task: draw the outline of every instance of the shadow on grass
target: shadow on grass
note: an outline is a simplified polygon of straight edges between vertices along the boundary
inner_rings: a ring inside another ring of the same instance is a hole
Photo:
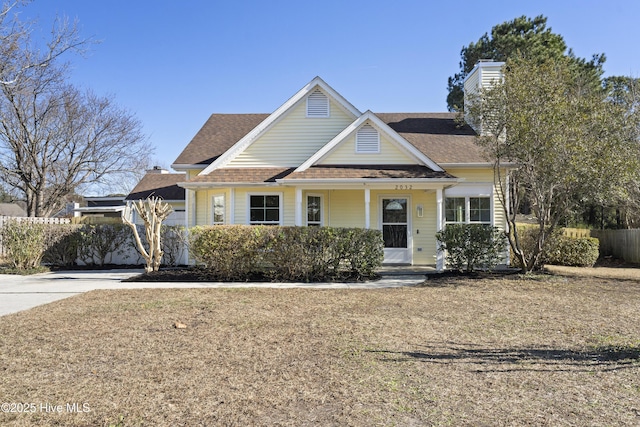
[[[381,355],[381,361],[390,362],[398,362],[417,361],[435,364],[442,364],[461,363],[488,366],[474,371],[478,372],[548,371],[560,372],[565,371],[591,371],[595,370],[608,371],[629,368],[640,368],[640,346],[603,346],[581,351],[565,349],[539,348],[510,349],[488,348],[481,348],[472,344],[462,345],[451,343],[447,343],[441,346],[425,346],[423,351],[408,351],[368,350],[368,352]]]

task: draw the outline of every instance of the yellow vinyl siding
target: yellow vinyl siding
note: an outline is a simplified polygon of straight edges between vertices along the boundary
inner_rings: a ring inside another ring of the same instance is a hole
[[[352,122],[353,118],[344,112],[333,100],[330,104],[330,118],[306,118],[306,99],[300,101],[283,119],[275,124],[234,159],[229,163],[228,167],[297,167],[305,161],[326,144]]]
[[[365,227],[365,214],[364,191],[360,190],[331,190],[329,193],[330,223],[326,224],[335,227]],[[374,222],[372,222],[372,228],[374,228]],[[372,207],[372,217],[374,207]],[[372,203],[373,206],[376,204]]]
[[[199,169],[197,170],[188,170],[187,173],[187,180],[190,180],[196,177],[204,169]]]
[[[367,154],[363,153],[356,153],[355,144],[355,134],[354,134],[342,142],[324,158],[318,164],[332,165],[349,164],[413,164],[417,162],[405,153],[395,145],[383,134],[380,135],[380,153]]]
[[[436,201],[436,195],[435,191],[428,192],[420,191],[415,191],[411,193],[412,199],[412,224],[413,246],[413,265],[435,265],[436,261],[436,240],[435,238],[437,222]],[[423,218],[417,216],[417,205],[423,205]],[[421,252],[418,248],[422,248]]]

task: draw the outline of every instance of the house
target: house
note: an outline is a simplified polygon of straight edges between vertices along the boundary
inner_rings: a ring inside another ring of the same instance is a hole
[[[362,112],[319,77],[316,77],[271,114],[213,114],[173,163],[172,169],[186,173],[186,180],[177,184],[186,190],[186,226],[225,224],[271,224],[297,226],[363,227],[382,230],[385,244],[384,262],[390,264],[434,265],[441,269],[444,265],[443,255],[438,253],[435,234],[448,223],[473,222],[505,227],[505,219],[496,193],[492,165],[486,161],[475,141],[476,134],[471,127],[458,125],[455,113],[384,113]]]
[[[155,166],[153,169],[149,170],[141,180],[126,197],[125,200],[128,203],[146,199],[153,196],[160,198],[172,206],[173,211],[163,223],[167,225],[185,225],[185,189],[177,185],[186,179],[185,173],[170,173],[161,167]]]
[[[111,218],[120,218],[126,204],[124,195],[116,195],[112,196],[108,196],[84,197],[84,201],[86,202],[86,206],[80,207],[78,203],[71,203],[73,215],[75,217],[88,217]]]
[[[27,213],[25,209],[17,203],[0,203],[0,216],[13,217],[26,217]]]

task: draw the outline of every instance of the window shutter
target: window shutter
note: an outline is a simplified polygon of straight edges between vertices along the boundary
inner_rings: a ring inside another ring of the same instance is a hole
[[[380,143],[379,134],[377,130],[372,126],[367,124],[363,126],[357,131],[356,138],[356,153],[379,153],[380,149]]]
[[[307,101],[307,117],[329,117],[329,99],[323,92],[317,89],[308,96]]]

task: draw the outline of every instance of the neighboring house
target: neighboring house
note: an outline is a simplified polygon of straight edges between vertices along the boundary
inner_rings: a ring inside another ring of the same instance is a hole
[[[0,203],[0,216],[13,217],[26,217],[28,212],[24,209],[19,205],[15,203]]]
[[[100,196],[98,197],[84,197],[87,206],[83,207],[79,207],[77,204],[73,204],[73,215],[76,217],[90,217],[113,218],[119,218],[126,205],[125,200],[125,196]]]
[[[361,112],[320,78],[316,77],[271,114],[213,114],[174,162],[173,169],[186,173],[186,179],[177,184],[186,189],[186,225],[255,224],[302,226],[362,227],[382,230],[385,244],[384,263],[445,266],[443,256],[437,253],[436,232],[449,223],[482,223],[505,227],[504,216],[495,191],[492,165],[487,162],[475,142],[475,132],[468,126],[459,126],[454,113],[385,113]]]
[[[141,180],[125,199],[128,203],[146,199],[153,196],[160,198],[172,206],[173,211],[163,223],[167,225],[185,225],[185,189],[176,184],[184,181],[187,176],[183,173],[171,173],[159,167],[155,167],[149,170]]]

